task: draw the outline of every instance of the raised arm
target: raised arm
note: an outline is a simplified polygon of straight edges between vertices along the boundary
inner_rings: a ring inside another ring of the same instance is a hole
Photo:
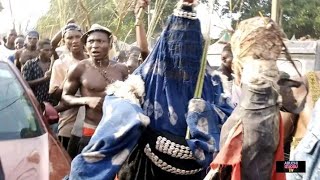
[[[59,30],[53,37],[51,41],[52,48],[53,52],[54,59],[58,59],[59,57],[55,50],[57,50],[55,49],[59,46],[58,45],[62,38],[62,30]]]
[[[62,40],[62,29],[58,31],[53,37],[51,41],[52,49],[54,53],[54,59],[58,59],[59,57],[55,50],[58,46],[59,42]],[[74,23],[75,23],[74,19],[69,19],[67,22],[67,24]]]
[[[144,24],[142,19],[138,21],[140,23],[136,24],[135,31],[136,29],[136,38],[137,44],[141,51],[141,56],[143,60],[145,60],[149,53],[147,38]],[[149,0],[139,0],[136,7],[135,11],[136,19],[140,18],[138,16],[140,8],[141,8],[145,9],[148,5],[149,4]]]

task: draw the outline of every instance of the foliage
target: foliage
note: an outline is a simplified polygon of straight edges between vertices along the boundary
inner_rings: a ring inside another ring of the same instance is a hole
[[[51,0],[50,8],[46,15],[40,18],[37,24],[37,29],[40,33],[42,37],[47,37],[52,38],[54,34],[62,28],[65,24],[69,18],[74,18],[79,25],[86,31],[92,24],[97,23],[101,25],[105,26],[112,30],[119,40],[125,41],[131,43],[135,41],[135,33],[134,28],[135,18],[133,10],[135,5],[135,1],[129,0]],[[165,22],[166,18],[172,11],[177,1],[175,0],[166,0],[168,1],[162,13],[159,14],[158,23],[155,24],[155,28],[153,34],[158,34],[158,32],[162,30],[162,26]],[[153,0],[150,5],[151,9],[155,9],[155,4]],[[145,24],[147,24],[147,20],[148,18],[146,13],[145,18]]]
[[[292,37],[294,35],[298,38],[303,36],[310,35],[311,37],[318,38],[320,37],[320,13],[319,15],[320,7],[320,1],[318,0],[307,0],[309,1],[301,0],[283,0],[283,15],[282,24],[284,29],[288,36],[288,37]]]
[[[320,35],[320,14],[318,13],[320,9],[320,0],[308,0],[307,2],[304,0],[281,0],[281,24],[288,37],[292,37],[294,35],[298,38],[307,35],[318,38]],[[227,5],[223,7],[223,14],[227,15],[231,12],[235,13],[240,11],[241,15],[240,20],[241,20],[256,16],[259,16],[259,11],[265,16],[271,16],[271,0],[232,0],[228,0]],[[234,26],[235,26],[237,22],[233,20]],[[230,6],[230,1],[231,1],[231,9]]]

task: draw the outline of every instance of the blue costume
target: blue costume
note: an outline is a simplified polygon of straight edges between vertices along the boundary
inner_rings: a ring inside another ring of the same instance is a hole
[[[145,61],[134,73],[142,78],[145,84],[145,92],[144,101],[140,106],[125,99],[113,96],[106,96],[103,107],[103,117],[88,145],[73,161],[70,175],[70,179],[89,179],[96,180],[100,179],[113,180],[118,172],[118,179],[162,179],[166,178],[183,179],[203,179],[203,172],[213,159],[213,154],[219,151],[220,130],[222,125],[229,116],[233,110],[222,96],[223,90],[222,84],[219,76],[206,73],[203,88],[202,99],[193,99],[200,67],[200,61],[203,50],[203,41],[199,19],[182,17],[178,13],[169,17],[168,24],[154,48]],[[186,130],[189,125],[191,136],[190,140],[185,140]],[[179,11],[193,13],[189,7],[183,7]]]

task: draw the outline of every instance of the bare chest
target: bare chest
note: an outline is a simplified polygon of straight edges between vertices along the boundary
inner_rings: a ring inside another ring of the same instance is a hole
[[[121,72],[117,71],[114,69],[110,68],[104,71],[89,67],[82,76],[82,80],[81,78],[83,88],[84,88],[91,92],[104,92],[109,84],[110,84],[118,80],[123,81],[123,76]]]

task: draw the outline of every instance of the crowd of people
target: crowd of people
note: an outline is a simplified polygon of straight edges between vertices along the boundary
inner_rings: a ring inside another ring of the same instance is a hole
[[[59,114],[59,123],[51,126],[63,146],[72,158],[71,171],[65,179],[118,179],[122,180],[165,179],[262,179],[318,179],[318,167],[319,144],[320,136],[316,120],[319,116],[319,72],[312,72],[300,77],[291,77],[277,68],[276,62],[283,50],[290,62],[290,56],[283,42],[284,35],[280,27],[269,18],[257,17],[242,21],[233,35],[230,43],[225,46],[221,54],[222,64],[218,70],[212,70],[208,66],[202,78],[200,69],[203,46],[203,37],[194,11],[195,3],[191,0],[182,0],[175,10],[154,48],[149,52],[145,29],[142,20],[135,24],[137,46],[132,46],[128,52],[119,49],[114,35],[111,30],[96,23],[85,33],[73,20],[69,20],[66,24],[52,39],[39,39],[40,35],[37,31],[29,31],[25,37],[17,34],[15,30],[10,30],[0,48],[0,58],[15,64],[30,87],[39,102],[51,102]],[[280,174],[275,172],[275,162],[284,160],[307,161],[305,173]],[[203,84],[201,99],[195,98],[194,93],[200,78]],[[139,0],[135,12],[137,17],[140,8],[145,8],[148,4],[148,0]],[[117,57],[110,57],[111,48],[118,49]]]
[[[3,42],[0,48],[1,60],[11,61],[21,72],[22,77],[27,81],[39,103],[48,102],[52,104],[59,113],[59,122],[51,126],[54,132],[56,132],[59,140],[72,158],[79,154],[89,141],[102,116],[102,103],[104,99],[106,88],[108,85],[118,80],[123,81],[139,66],[149,53],[145,30],[142,23],[136,26],[137,42],[137,46],[132,46],[129,51],[120,50],[117,55],[113,56],[110,54],[111,49],[118,49],[116,40],[111,30],[95,23],[88,31],[84,33],[79,25],[71,18],[62,29],[54,35],[53,39],[40,39],[39,33],[34,30],[27,32],[26,36],[20,35],[13,29],[3,38]]]

